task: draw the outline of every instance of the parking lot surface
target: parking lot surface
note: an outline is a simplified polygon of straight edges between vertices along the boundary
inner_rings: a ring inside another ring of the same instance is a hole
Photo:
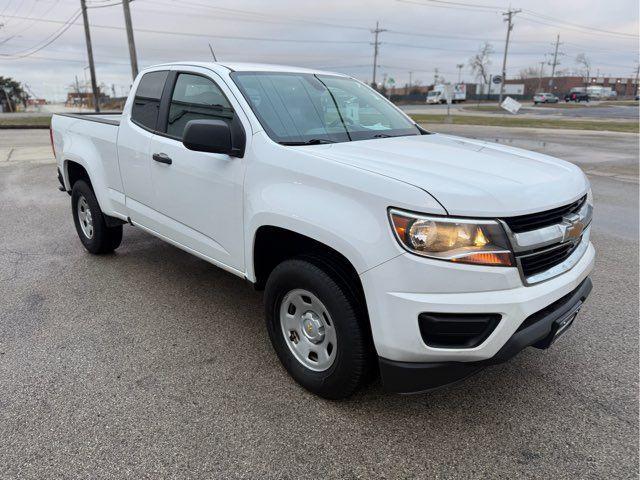
[[[297,386],[281,367],[269,343],[263,323],[262,297],[245,282],[128,225],[122,245],[114,255],[92,256],[85,252],[75,234],[68,195],[58,192],[46,131],[0,131],[0,149],[14,149],[11,156],[0,158],[0,478],[521,478],[638,478],[638,183],[608,176],[591,175],[597,205],[592,236],[598,253],[593,292],[570,331],[548,351],[526,350],[507,364],[493,367],[460,384],[427,394],[404,396],[386,394],[376,382],[346,402],[331,402],[316,398]],[[626,160],[614,137],[604,137],[597,150],[590,149],[592,168],[598,171],[597,152],[618,151],[620,158],[608,158],[608,169]],[[637,158],[637,138],[625,147],[627,156]],[[519,132],[517,141],[536,141]],[[500,130],[501,140],[517,134]]]

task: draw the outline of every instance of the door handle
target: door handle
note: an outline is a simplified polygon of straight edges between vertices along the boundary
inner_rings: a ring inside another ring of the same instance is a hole
[[[152,155],[153,160],[157,162],[166,164],[170,165],[172,164],[172,160],[169,156],[164,153],[156,153]]]

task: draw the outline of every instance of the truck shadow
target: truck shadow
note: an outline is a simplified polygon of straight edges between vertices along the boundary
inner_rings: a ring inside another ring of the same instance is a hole
[[[370,414],[381,415],[416,408],[443,409],[448,412],[482,408],[495,408],[504,394],[522,387],[523,369],[535,368],[535,356],[529,366],[526,352],[507,365],[495,366],[459,383],[429,392],[410,395],[398,395],[385,392],[378,380],[373,381],[351,399],[343,402],[326,402],[310,394],[296,384],[280,364],[270,344],[264,324],[262,292],[255,291],[249,283],[185,252],[136,229],[127,228],[122,246],[106,266],[115,260],[114,269],[137,272],[134,276],[153,279],[153,288],[140,284],[133,278],[129,287],[142,298],[140,314],[144,314],[146,306],[150,306],[149,314],[155,313],[157,305],[161,306],[160,317],[185,333],[182,348],[191,352],[196,347],[196,358],[191,357],[186,364],[172,366],[178,370],[198,363],[215,376],[224,372],[229,389],[239,382],[228,376],[244,377],[243,389],[251,388],[251,383],[258,389],[263,387],[286,391],[288,396],[299,401],[327,403],[346,413],[359,411],[365,408]],[[148,323],[147,328],[154,329],[154,323]],[[241,351],[234,350],[241,343]]]

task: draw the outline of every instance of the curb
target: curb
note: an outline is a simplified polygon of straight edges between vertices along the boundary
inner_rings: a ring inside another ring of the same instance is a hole
[[[7,129],[48,129],[51,127],[48,125],[0,125],[0,130]]]

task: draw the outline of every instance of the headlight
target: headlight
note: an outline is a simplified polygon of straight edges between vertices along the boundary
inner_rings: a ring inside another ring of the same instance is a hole
[[[514,266],[513,257],[509,248],[509,243],[502,226],[495,221],[487,220],[474,220],[426,216],[393,209],[389,212],[393,230],[398,240],[403,247],[412,253],[431,258],[469,264],[503,266]]]

